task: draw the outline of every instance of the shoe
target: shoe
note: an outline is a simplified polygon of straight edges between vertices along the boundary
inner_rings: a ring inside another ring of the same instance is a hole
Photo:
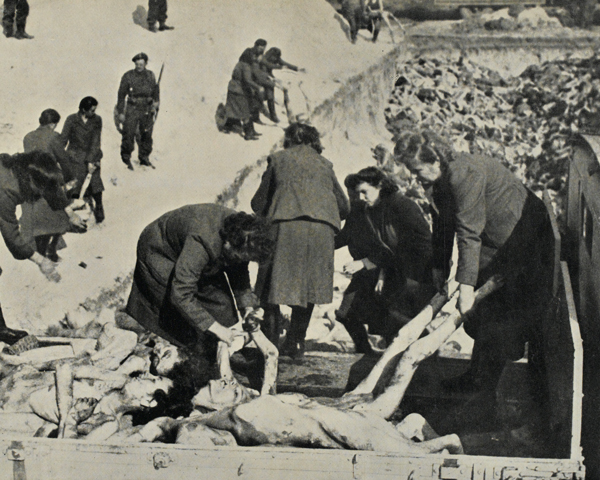
[[[12,25],[10,26],[4,26],[3,29],[3,33],[7,39],[14,36],[14,29]]]
[[[140,159],[140,165],[150,167],[154,169],[156,167],[147,159]]]
[[[279,123],[280,122],[279,118],[275,115],[274,115],[270,117],[271,121],[275,123]]]
[[[6,327],[2,327],[0,330],[0,342],[3,342],[9,345],[12,345],[18,341],[22,338],[26,337],[29,334],[25,331],[17,330]]]
[[[133,171],[134,169],[134,168],[130,160],[123,160],[124,164],[126,165],[129,170]]]
[[[148,30],[153,33],[156,33],[158,31],[157,27],[155,23],[151,24],[148,24]]]
[[[248,141],[249,140],[259,140],[259,136],[255,134],[248,134],[244,136],[244,139]]]
[[[14,34],[14,38],[19,39],[32,39],[35,37],[33,36],[28,34],[23,30],[16,30],[18,31]]]
[[[293,359],[299,359],[303,357],[305,352],[305,347],[304,342],[290,341],[286,340],[283,345],[279,350],[280,356],[287,356]]]
[[[160,25],[158,29],[160,31],[174,30],[175,27],[169,26],[163,23],[163,24]]]
[[[101,223],[103,222],[105,218],[105,214],[102,205],[101,205],[94,209],[94,216],[97,224]]]

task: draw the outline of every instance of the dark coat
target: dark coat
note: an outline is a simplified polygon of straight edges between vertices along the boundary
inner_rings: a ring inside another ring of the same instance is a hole
[[[430,283],[432,262],[431,230],[419,206],[413,201],[398,192],[383,198],[374,208],[367,208],[362,202],[355,204],[342,230],[336,237],[335,244],[337,249],[347,244],[350,253],[354,259],[367,258],[377,266],[391,272],[403,279],[410,278],[418,282]]]
[[[348,201],[336,178],[332,164],[309,146],[299,145],[278,152],[268,157],[268,167],[263,175],[261,183],[251,202],[252,208],[256,213],[274,221],[273,234],[275,241],[275,251],[269,263],[260,266],[257,281],[257,290],[262,300],[268,303],[300,306],[305,307],[309,304],[331,303],[333,290],[334,234],[340,229],[341,219],[347,216],[349,208]]]
[[[273,221],[282,221],[302,218],[326,223],[332,226],[336,231],[340,231],[341,221],[349,214],[349,202],[336,177],[331,162],[315,152],[309,145],[298,145],[275,153],[268,158],[268,166],[262,178],[261,183],[251,202],[252,209],[258,214],[264,216]]]
[[[137,260],[134,275],[134,282],[127,306],[127,313],[148,329],[179,345],[195,344],[215,321],[227,327],[234,325],[238,320],[225,275],[226,273],[236,298],[238,308],[242,309],[257,304],[256,299],[251,290],[247,263],[238,265],[228,266],[223,263],[222,254],[223,243],[220,234],[225,218],[235,211],[213,204],[198,204],[185,206],[165,214],[147,226],[139,238],[137,249]]]
[[[38,236],[62,234],[66,233],[70,227],[70,222],[67,214],[62,210],[52,210],[45,199],[42,198],[33,203],[27,202],[23,204],[20,222],[24,236]],[[37,150],[47,153],[53,157],[61,167],[66,181],[71,179],[71,168],[69,156],[65,150],[60,135],[53,130],[42,126],[25,136],[23,141],[25,154]]]
[[[27,200],[21,192],[17,179],[13,171],[5,167],[3,161],[8,155],[4,154],[0,154],[0,231],[7,247],[14,258],[21,260],[30,258],[36,250],[36,246],[33,236],[26,236],[21,232],[16,215],[16,207]],[[44,198],[53,210],[61,210],[65,208],[69,202],[63,191],[60,187],[56,192],[46,192]]]
[[[129,106],[137,108],[150,109],[152,103],[160,101],[160,90],[153,72],[146,69],[140,72],[134,69],[125,73],[121,80],[118,92],[117,106],[117,110],[120,114],[124,112],[126,97]]]
[[[500,247],[507,241],[520,218],[528,195],[526,188],[511,172],[496,160],[482,156],[475,156],[463,153],[457,153],[433,188],[433,202],[437,211],[434,215],[433,233],[434,247],[434,267],[448,270],[451,256],[454,233],[456,232],[459,252],[456,280],[460,283],[476,286],[479,272],[485,265],[480,262],[482,249],[486,258],[491,258]]]
[[[253,74],[251,65],[244,62],[238,62],[234,68],[231,79],[228,85],[228,89],[226,107],[226,117],[245,121],[250,118],[256,103],[255,99],[259,92],[260,86],[255,80]]]
[[[70,156],[70,168],[73,173],[73,178],[77,179],[78,183],[77,191],[79,190],[88,172],[88,164],[94,164],[97,168],[92,175],[88,192],[92,194],[103,192],[104,188],[101,178],[100,163],[103,156],[101,148],[101,143],[102,121],[101,117],[95,114],[85,122],[78,112],[67,117],[61,135],[62,141],[67,147],[67,151]]]

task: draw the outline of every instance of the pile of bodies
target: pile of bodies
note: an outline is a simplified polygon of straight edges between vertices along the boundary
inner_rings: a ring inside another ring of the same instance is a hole
[[[539,66],[531,66],[518,77],[507,79],[501,77],[498,73],[464,59],[454,60],[438,60],[416,59],[402,64],[398,73],[398,79],[386,112],[389,130],[394,133],[417,126],[428,126],[444,133],[459,149],[488,155],[504,163],[533,190],[540,190],[546,187],[558,193],[558,211],[562,210],[560,199],[566,185],[567,161],[571,153],[568,138],[587,126],[597,129],[598,103],[600,85],[598,60],[592,57],[587,59],[570,59],[547,62]]]

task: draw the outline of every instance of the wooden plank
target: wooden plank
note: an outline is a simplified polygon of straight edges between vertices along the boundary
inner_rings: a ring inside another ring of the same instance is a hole
[[[473,7],[477,6],[486,7],[499,6],[522,5],[526,6],[541,5],[545,5],[547,0],[434,0],[434,6],[449,6],[460,7],[458,6]]]

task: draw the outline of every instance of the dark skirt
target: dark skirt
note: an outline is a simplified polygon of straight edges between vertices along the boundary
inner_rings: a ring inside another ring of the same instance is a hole
[[[297,219],[290,221],[275,222],[272,229],[275,247],[271,261],[259,268],[256,291],[262,302],[272,304],[306,307],[308,303],[315,304],[324,304],[331,303],[333,298],[334,242],[335,231],[331,225],[310,220]]]
[[[241,94],[228,91],[226,105],[226,117],[229,119],[237,119],[242,121],[246,121],[251,117],[252,109],[252,98],[245,94]]]
[[[50,235],[60,235],[65,233],[69,230],[70,224],[68,216],[64,210],[52,210],[44,198],[42,198],[33,203],[27,202],[21,205],[22,213],[20,220],[21,229],[24,235],[30,238],[34,237]]]

